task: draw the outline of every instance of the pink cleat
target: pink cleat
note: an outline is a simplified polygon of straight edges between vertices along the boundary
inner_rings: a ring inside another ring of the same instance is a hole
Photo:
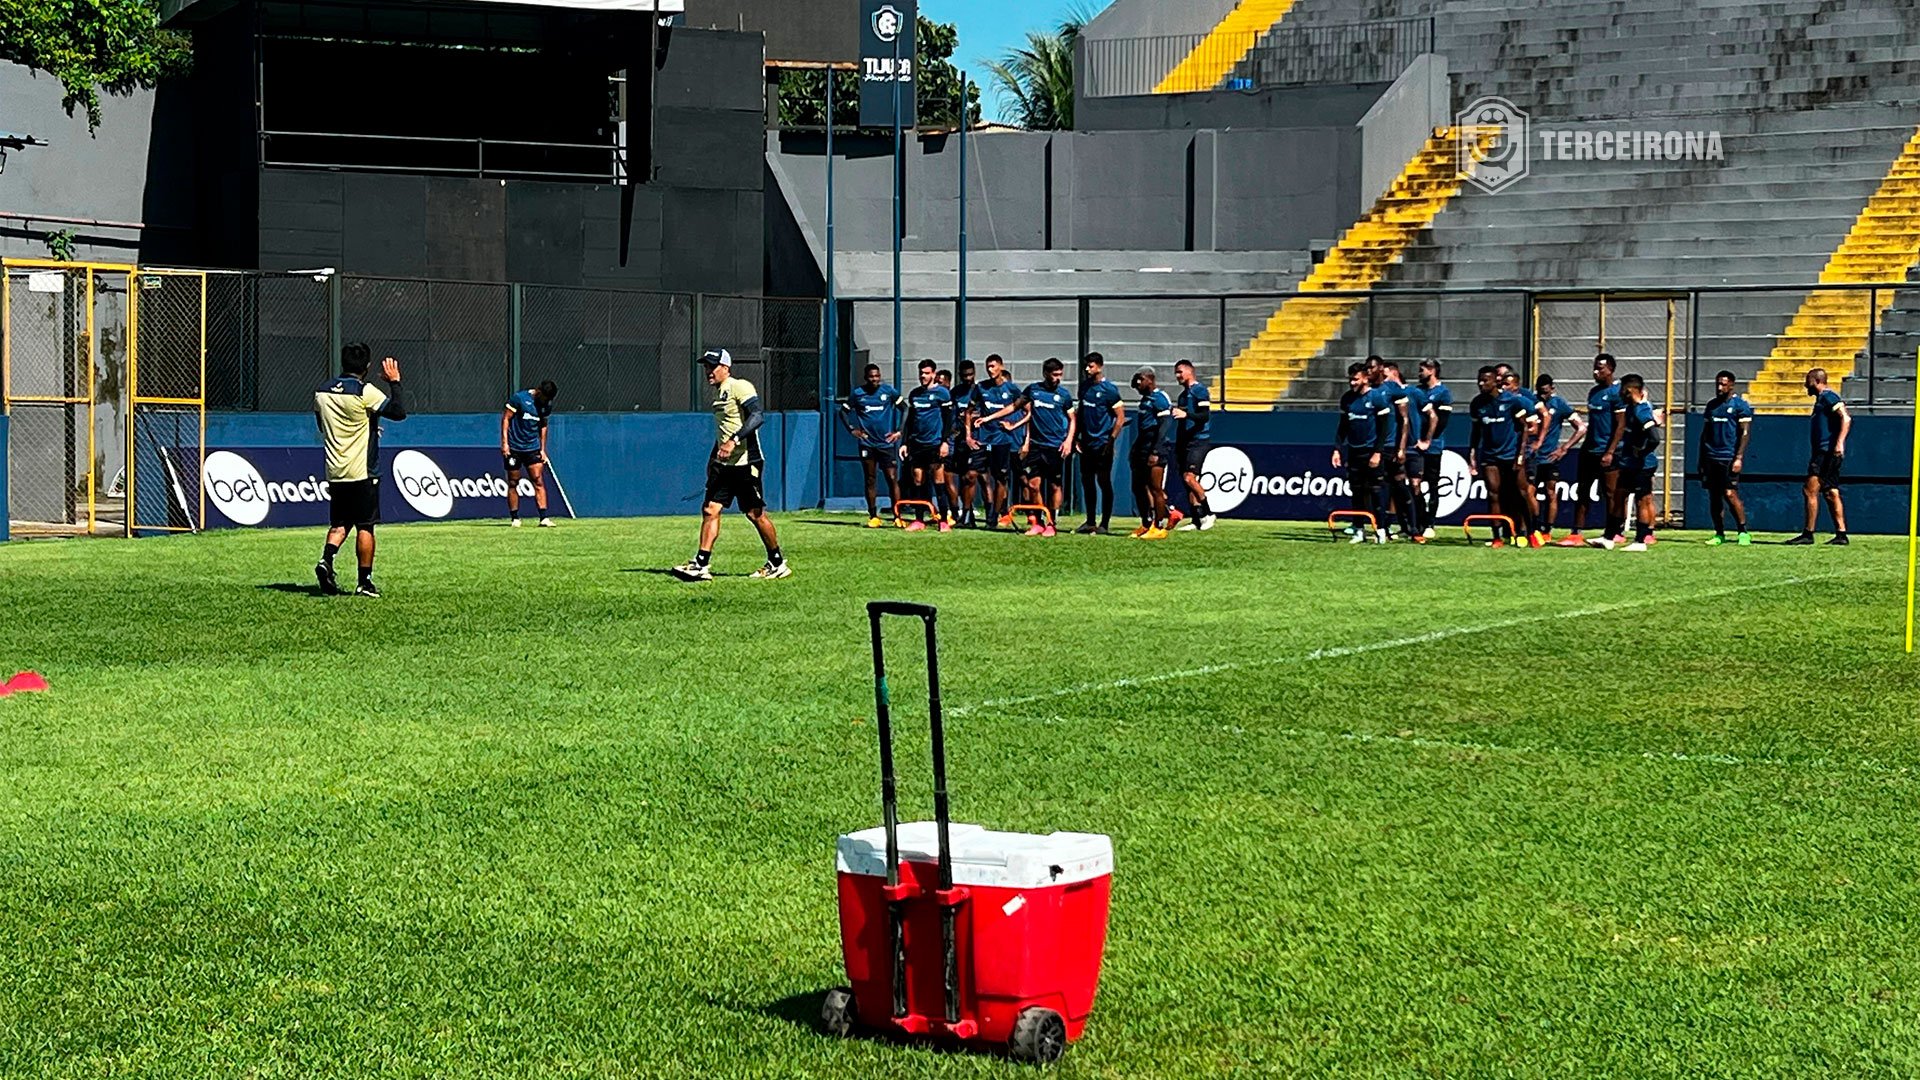
[[[905,531],[912,532],[924,531],[926,527],[924,522],[919,520],[915,520],[905,525]]]
[[[939,533],[948,533],[952,531],[953,525],[951,521],[943,519],[939,524],[938,529]]]
[[[1054,537],[1056,534],[1056,528],[1052,525],[1046,525],[1039,534],[1043,537]]]

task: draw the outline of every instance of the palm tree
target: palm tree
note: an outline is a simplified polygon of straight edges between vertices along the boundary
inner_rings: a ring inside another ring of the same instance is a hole
[[[1010,49],[1000,60],[986,65],[1003,108],[1011,101],[1008,118],[1017,125],[1032,130],[1072,130],[1073,124],[1075,82],[1074,57],[1078,36],[1091,17],[1083,8],[1072,8],[1055,31],[1030,31],[1026,47]]]

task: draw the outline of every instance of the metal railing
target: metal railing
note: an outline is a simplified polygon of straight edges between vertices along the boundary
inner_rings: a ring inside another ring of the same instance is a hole
[[[1421,55],[1433,49],[1435,27],[1431,16],[1319,26],[1277,26],[1261,32],[1174,35],[1087,41],[1082,87],[1087,97],[1111,97],[1216,90],[1252,90],[1298,86],[1393,82]],[[1168,85],[1170,74],[1198,53],[1202,70],[1224,72],[1207,85]]]
[[[398,172],[485,178],[614,182],[626,178],[626,152],[617,145],[475,138],[297,131],[262,131],[260,163],[276,167]]]

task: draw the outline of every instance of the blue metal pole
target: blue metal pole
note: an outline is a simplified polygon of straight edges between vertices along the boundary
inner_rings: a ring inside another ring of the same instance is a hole
[[[956,313],[956,350],[955,363],[967,357],[967,271],[968,249],[967,226],[967,156],[969,120],[968,113],[968,74],[963,71],[960,77],[959,123],[958,264],[958,309]]]
[[[824,268],[826,304],[823,353],[821,360],[819,381],[821,497],[823,501],[828,497],[833,464],[832,447],[833,425],[831,417],[835,399],[834,372],[838,351],[837,289],[834,270],[835,244],[834,84],[837,73],[829,67],[826,71],[826,202]]]
[[[906,31],[904,27],[894,40],[893,91],[894,179],[893,248],[893,381],[896,387],[903,383],[903,351],[902,250],[904,227],[903,162],[904,158],[903,129],[901,121],[900,38]]]

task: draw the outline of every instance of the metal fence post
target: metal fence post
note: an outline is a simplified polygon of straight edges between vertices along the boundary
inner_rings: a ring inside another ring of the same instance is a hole
[[[343,325],[344,275],[336,272],[327,276],[327,298],[329,321],[328,353],[318,378],[323,381],[333,372],[344,345]]]
[[[519,283],[509,285],[509,318],[510,362],[509,395],[520,389],[522,370],[523,286]]]
[[[1228,344],[1228,304],[1227,297],[1223,295],[1218,300],[1219,313],[1218,328],[1220,375],[1218,382],[1221,395],[1221,401],[1223,408],[1228,402],[1228,390],[1225,377],[1229,363],[1227,350]]]
[[[1866,404],[1870,407],[1874,404],[1877,362],[1877,338],[1879,307],[1877,300],[1879,290],[1877,286],[1869,290],[1869,340],[1867,360],[1867,399]]]
[[[704,308],[704,293],[695,293],[692,298],[691,315],[691,332],[694,357],[703,356],[706,351],[703,328]],[[693,379],[689,385],[689,411],[700,412],[700,400],[699,379]]]

